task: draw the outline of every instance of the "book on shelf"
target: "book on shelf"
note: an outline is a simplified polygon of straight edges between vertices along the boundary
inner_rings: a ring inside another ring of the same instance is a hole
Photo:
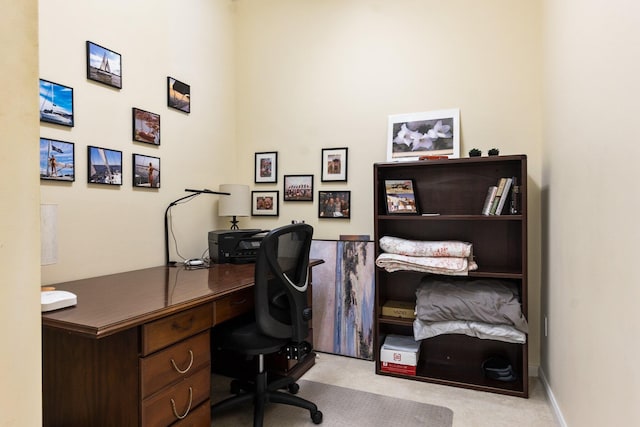
[[[491,207],[496,195],[497,190],[497,186],[490,186],[488,189],[484,204],[482,211],[482,215],[489,215],[490,213]]]
[[[497,187],[496,196],[495,196],[490,209],[490,215],[495,215],[496,211],[504,190],[504,186],[506,185],[506,178],[501,178],[498,180]]]
[[[507,182],[512,179],[504,177],[498,180],[497,187],[496,195],[492,203],[490,210],[489,215],[500,215],[497,213],[501,200],[502,202],[502,207],[506,201],[508,197],[508,193],[505,189]]]
[[[512,178],[506,178],[506,182],[495,213],[497,215],[501,215],[503,209],[507,199],[509,198],[510,190],[512,183]]]

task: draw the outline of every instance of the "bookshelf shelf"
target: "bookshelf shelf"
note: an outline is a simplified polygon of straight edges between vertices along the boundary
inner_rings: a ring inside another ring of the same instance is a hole
[[[474,221],[472,220],[481,221],[520,221],[523,219],[522,215],[442,215],[432,216],[410,215],[382,215],[378,217],[378,221]]]
[[[514,155],[410,162],[379,163],[374,165],[374,233],[377,242],[383,235],[423,241],[457,240],[473,243],[474,259],[478,265],[478,270],[469,272],[469,278],[491,278],[509,280],[519,287],[522,311],[527,317],[527,172],[525,155]],[[376,373],[380,374],[523,397],[528,397],[528,344],[515,344],[460,335],[445,334],[423,340],[416,376],[381,372],[379,359],[376,364]],[[413,320],[382,316],[382,305],[388,300],[415,301],[415,292],[425,274],[411,271],[388,272],[381,268],[376,268],[376,294],[374,328],[374,346],[379,349],[387,334],[413,335]],[[503,209],[502,215],[481,215],[489,187],[497,184],[502,177],[515,177],[520,187],[520,214],[511,215]],[[384,180],[413,180],[416,200],[420,212],[437,213],[437,215],[387,214]],[[519,378],[512,382],[502,382],[485,378],[480,367],[489,354],[499,354],[509,359]],[[378,246],[376,256],[381,253]]]

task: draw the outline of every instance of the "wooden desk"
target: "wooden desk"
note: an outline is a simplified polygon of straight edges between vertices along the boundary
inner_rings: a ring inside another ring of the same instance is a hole
[[[253,305],[254,264],[221,264],[210,269],[186,270],[181,267],[158,267],[74,281],[55,285],[56,289],[71,291],[77,295],[77,306],[43,314],[43,426],[157,426],[173,424],[179,426],[210,426],[210,328],[226,320],[251,310]],[[321,264],[321,260],[313,260],[311,266]]]

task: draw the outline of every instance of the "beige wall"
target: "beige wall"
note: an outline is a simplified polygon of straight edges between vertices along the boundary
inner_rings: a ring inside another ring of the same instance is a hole
[[[282,202],[279,219],[252,220],[250,224],[265,228],[293,219],[303,219],[314,226],[317,238],[337,239],[340,234],[373,234],[373,163],[386,160],[387,118],[392,114],[460,108],[461,152],[464,157],[475,146],[485,151],[493,147],[501,148],[501,154],[527,154],[529,159],[530,253],[530,364],[535,375],[539,359],[540,220],[539,215],[541,168],[541,57],[540,10],[538,1],[491,0],[487,1],[345,0],[239,0],[238,5],[237,79],[238,83],[237,137],[240,174],[253,183],[253,154],[260,151],[279,151],[278,185],[252,185],[253,189],[282,191],[282,175],[287,174],[314,174],[316,193],[314,203]],[[352,220],[318,219],[317,190],[352,190]],[[321,149],[349,146],[348,183],[320,183]]]
[[[163,213],[171,201],[187,195],[185,188],[206,188],[217,190],[217,184],[236,179],[236,166],[234,116],[235,92],[233,45],[234,8],[232,0],[160,1],[153,2],[61,0],[40,2],[40,77],[75,88],[75,127],[69,128],[53,125],[41,125],[41,136],[75,143],[76,165],[76,181],[71,184],[45,182],[42,186],[42,203],[58,205],[58,263],[42,268],[43,282],[49,283],[164,264]],[[180,254],[185,258],[200,257],[208,247],[207,231],[217,228],[217,196],[201,195],[186,205],[173,207],[173,226]],[[122,54],[122,89],[118,90],[86,79],[86,39]],[[119,187],[87,184],[87,145],[123,151],[123,185]],[[132,142],[132,106],[161,115],[161,146]],[[160,157],[161,189],[153,190],[132,187],[132,153]],[[191,85],[191,114],[186,114],[167,107],[167,75]],[[180,260],[171,244],[171,259]]]
[[[2,102],[0,106],[0,147],[2,151],[0,158],[0,169],[3,177],[0,181],[0,198],[2,205],[0,212],[0,318],[0,336],[2,340],[0,386],[0,426],[41,426],[41,355],[39,295],[40,274],[39,227],[39,181],[33,161],[37,159],[38,117],[37,113],[38,97],[37,87],[38,51],[38,17],[37,0],[20,1],[2,0],[0,4],[0,44],[2,51],[0,58],[0,73],[2,77]]]
[[[631,0],[597,1],[567,0],[546,0],[544,18],[545,85],[543,202],[543,296],[542,313],[549,318],[549,336],[542,341],[542,367],[567,426],[585,427],[609,425],[622,426],[640,425],[640,369],[638,365],[640,326],[637,307],[640,300],[640,275],[637,265],[637,247],[640,236],[637,218],[640,205],[636,183],[640,148],[638,141],[638,100],[640,96],[640,26],[640,3]]]
[[[2,76],[13,76],[0,109],[2,168],[10,178],[0,182],[1,199],[14,208],[1,211],[0,255],[3,271],[0,288],[2,337],[15,351],[0,354],[3,367],[0,426],[40,425],[40,320],[37,302],[38,285],[162,263],[162,212],[187,187],[214,187],[226,180],[250,184],[253,189],[282,190],[282,174],[315,174],[317,189],[351,189],[354,215],[350,221],[317,221],[317,203],[282,203],[279,219],[242,219],[241,226],[267,228],[298,218],[315,225],[317,238],[335,238],[342,233],[372,233],[372,164],[385,158],[387,116],[391,114],[460,107],[463,156],[471,148],[499,147],[503,154],[525,153],[529,156],[530,240],[530,363],[540,365],[552,392],[552,401],[568,426],[640,425],[637,405],[640,374],[633,356],[638,353],[639,324],[634,316],[640,280],[632,256],[639,233],[634,220],[638,205],[632,172],[638,149],[634,117],[639,93],[638,3],[631,0],[609,2],[568,0],[515,1],[325,0],[239,0],[199,1],[192,8],[176,1],[153,2],[151,11],[134,2],[41,1],[38,49],[37,1],[2,1]],[[86,145],[99,145],[123,151],[127,174],[132,151],[162,157],[163,183],[160,191],[133,191],[128,178],[120,188],[96,188],[86,185]],[[181,253],[187,257],[201,255],[207,229],[225,226],[215,218],[216,197],[203,196],[173,211]],[[77,179],[73,184],[40,184],[34,173],[38,135],[76,143]],[[74,87],[76,98],[76,128],[66,129],[37,123],[37,97],[34,82],[38,76]],[[124,89],[118,91],[86,81],[84,73],[84,40],[104,44],[123,55]],[[39,279],[39,206],[39,202],[59,205],[59,263],[44,268]],[[162,146],[155,148],[130,141],[130,109],[134,106],[159,113],[162,118]],[[345,184],[320,184],[320,149],[349,146],[349,181]],[[189,116],[166,109],[165,79],[168,74],[191,84],[193,112]],[[253,185],[253,156],[256,151],[279,151],[279,184]],[[549,319],[549,336],[540,345],[539,310]]]

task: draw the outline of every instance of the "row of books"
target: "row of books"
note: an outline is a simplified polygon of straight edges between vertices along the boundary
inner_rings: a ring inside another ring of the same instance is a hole
[[[512,186],[518,184],[514,182],[517,179],[514,177],[503,177],[498,180],[497,185],[489,187],[482,211],[482,215],[501,215],[511,190]]]

